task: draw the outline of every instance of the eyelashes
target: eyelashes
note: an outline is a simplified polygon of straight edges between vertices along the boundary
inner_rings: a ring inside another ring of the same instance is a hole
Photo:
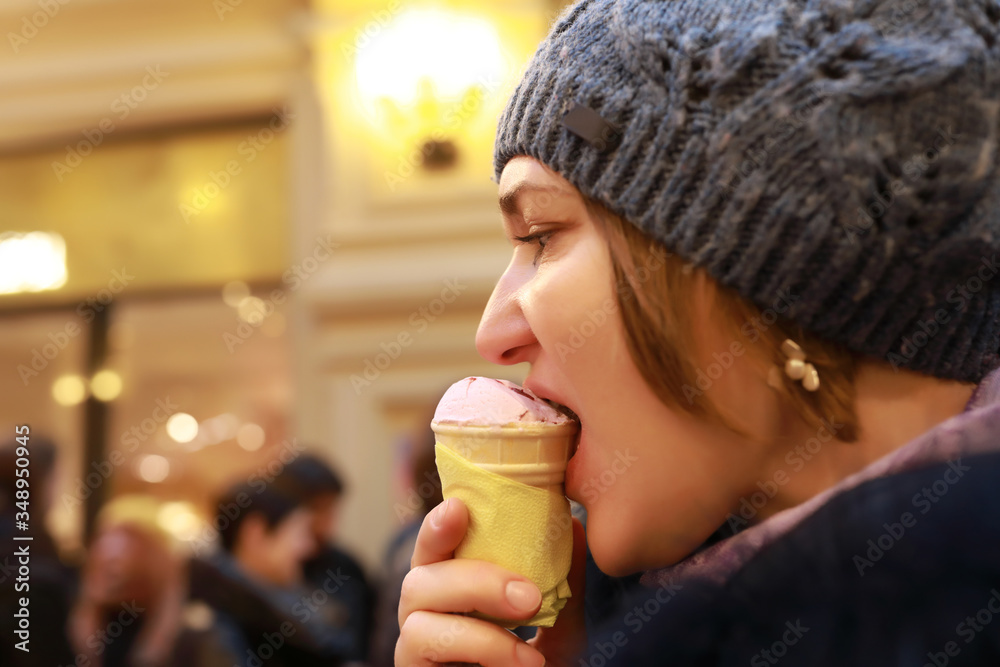
[[[550,231],[532,233],[524,236],[515,236],[514,240],[523,244],[533,244],[537,243],[539,247],[532,262],[535,267],[552,234]]]

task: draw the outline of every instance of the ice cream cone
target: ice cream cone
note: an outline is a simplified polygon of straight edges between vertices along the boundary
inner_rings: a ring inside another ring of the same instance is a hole
[[[480,468],[515,481],[563,495],[564,474],[578,428],[575,422],[559,424],[541,423],[494,426],[463,425],[435,422],[431,424],[437,443],[453,451]]]

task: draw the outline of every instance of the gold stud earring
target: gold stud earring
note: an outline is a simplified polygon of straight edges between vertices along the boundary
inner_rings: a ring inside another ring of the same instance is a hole
[[[806,362],[806,357],[801,347],[791,339],[786,339],[781,346],[782,351],[787,357],[784,367],[785,374],[793,380],[801,381],[804,388],[811,392],[818,390],[820,383],[818,372],[813,364]]]

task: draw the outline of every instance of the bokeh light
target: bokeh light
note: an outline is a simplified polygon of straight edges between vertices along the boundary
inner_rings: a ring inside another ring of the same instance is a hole
[[[186,443],[191,441],[198,435],[199,427],[197,420],[189,414],[185,413],[175,413],[167,420],[166,425],[167,433],[171,439],[178,443]]]

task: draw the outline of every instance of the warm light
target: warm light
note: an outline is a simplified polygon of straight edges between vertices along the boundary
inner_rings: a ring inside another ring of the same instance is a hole
[[[250,296],[243,299],[239,304],[237,311],[239,318],[245,322],[255,325],[259,325],[264,319],[266,308],[264,301],[257,297]]]
[[[166,425],[167,435],[177,443],[187,443],[194,439],[198,434],[199,427],[197,422],[194,417],[186,413],[175,413],[167,420]]]
[[[123,385],[120,375],[114,371],[105,369],[95,374],[91,381],[91,390],[97,399],[105,402],[112,401],[120,395]]]
[[[231,281],[224,286],[222,290],[222,294],[224,302],[231,307],[235,308],[239,306],[242,301],[250,295],[248,284],[242,281]]]
[[[86,384],[83,377],[76,375],[63,375],[54,382],[52,388],[52,395],[55,401],[61,405],[66,406],[71,406],[79,404],[86,398],[87,392]]]
[[[265,441],[265,432],[258,424],[248,423],[240,427],[236,436],[237,442],[239,446],[248,451],[257,451],[262,447]]]
[[[402,14],[376,36],[358,53],[355,65],[358,90],[362,101],[370,109],[375,108],[380,99],[387,98],[402,107],[416,103],[426,85],[438,100],[458,100],[472,87],[477,85],[488,88],[498,85],[505,72],[504,58],[499,37],[494,27],[485,19],[457,15],[439,10],[412,10]]]
[[[223,441],[231,439],[235,437],[239,426],[239,421],[237,417],[229,413],[225,413],[202,421],[199,426],[199,435],[204,445],[213,445]]]
[[[184,501],[166,502],[159,510],[157,516],[157,524],[179,540],[188,541],[196,539],[200,534],[202,523],[192,504]]]
[[[164,457],[156,454],[143,456],[138,465],[138,474],[141,479],[150,483],[158,483],[164,481],[169,474],[170,470],[170,466],[169,461]]]
[[[57,233],[33,232],[27,233],[7,232],[0,235],[0,294],[7,294],[23,292],[35,292],[60,288],[67,282],[65,241]]]

